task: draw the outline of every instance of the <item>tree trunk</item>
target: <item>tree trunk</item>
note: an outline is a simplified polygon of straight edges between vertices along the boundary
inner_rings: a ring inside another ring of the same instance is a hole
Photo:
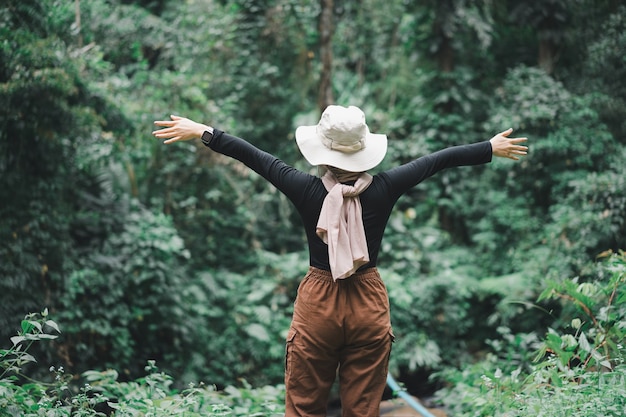
[[[565,30],[563,28],[567,21],[554,18],[543,18],[537,27],[538,39],[538,66],[548,74],[552,74],[558,57],[558,52],[560,41],[562,35],[555,38],[555,33],[560,34]]]
[[[441,42],[440,46],[437,52],[437,59],[439,70],[444,73],[448,73],[453,71],[454,67],[454,51],[452,47],[452,41],[450,37],[441,30],[440,29]]]
[[[538,61],[539,67],[543,69],[547,74],[552,74],[554,69],[555,59],[555,48],[552,42],[545,40],[541,40],[543,41],[539,41],[538,56]]]
[[[439,72],[443,74],[451,73],[454,69],[455,63],[455,53],[451,36],[445,28],[447,22],[451,20],[456,6],[453,2],[445,2],[440,4],[436,11],[437,15],[435,22],[434,32],[438,38],[438,46],[435,57],[438,67]],[[457,216],[446,207],[442,205],[438,205],[438,217],[441,228],[449,233],[454,237],[459,235],[459,228]],[[437,105],[435,109],[439,114],[446,115],[453,113],[455,102],[451,99]],[[444,82],[440,83],[440,88],[445,89],[450,89],[450,79],[444,79]],[[443,190],[441,198],[450,198]]]
[[[77,38],[78,48],[82,47],[83,43],[83,41],[81,23],[80,1],[81,0],[75,0],[75,24],[76,28]]]
[[[319,22],[320,46],[320,56],[322,64],[318,94],[318,107],[322,113],[327,106],[334,103],[332,88],[332,40],[334,32],[333,9],[333,0],[321,0],[321,10]]]

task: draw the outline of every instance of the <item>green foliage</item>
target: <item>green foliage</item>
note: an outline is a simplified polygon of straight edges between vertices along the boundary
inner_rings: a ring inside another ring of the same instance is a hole
[[[561,366],[571,368],[577,366],[586,369],[611,369],[623,363],[624,347],[622,343],[626,337],[624,329],[626,322],[626,253],[614,254],[609,253],[607,261],[596,272],[597,279],[581,283],[577,278],[558,282],[548,282],[548,286],[540,296],[538,300],[553,298],[567,301],[575,310],[564,310],[562,320],[570,318],[565,314],[573,314],[570,324],[575,333],[561,336],[552,330],[548,333],[545,346],[541,353],[542,356],[549,352],[558,358]]]
[[[624,246],[626,233],[626,201],[623,194],[626,171],[622,162],[623,158],[618,157],[611,168],[602,172],[589,174],[584,178],[570,182],[571,191],[556,204],[551,209],[552,224],[549,230],[554,250],[562,254],[574,270],[585,274],[584,268],[585,260],[607,249],[617,250]],[[579,257],[581,253],[587,254],[584,258]]]
[[[12,301],[0,303],[0,334],[6,336],[12,322],[26,309],[33,309],[61,287],[62,276],[72,267],[75,253],[70,231],[74,207],[72,203],[78,191],[74,182],[79,175],[79,169],[75,164],[76,150],[93,139],[88,130],[97,129],[98,121],[90,105],[77,62],[57,32],[67,21],[68,8],[53,8],[50,2],[12,1],[2,6],[1,21],[2,41],[0,45],[0,102],[6,110],[0,116],[0,174],[2,178],[0,215],[2,222],[0,229],[0,276],[0,291]]]
[[[153,121],[176,113],[209,123],[243,137],[306,171],[293,142],[293,126],[318,121],[314,106],[320,65],[319,1],[268,0],[108,1],[8,0],[0,8],[0,103],[6,111],[0,115],[0,336],[8,337],[21,314],[47,304],[65,328],[63,340],[36,348],[46,360],[61,359],[72,372],[112,367],[139,392],[148,385],[139,379],[146,361],[155,359],[172,378],[159,382],[167,398],[177,385],[201,379],[225,388],[243,377],[254,387],[281,381],[284,338],[298,281],[306,269],[307,257],[299,219],[284,196],[240,164],[215,155],[200,144],[188,143],[167,147],[150,137]],[[547,281],[577,275],[581,284],[592,282],[596,272],[588,263],[604,250],[625,247],[624,143],[624,7],[611,1],[546,2],[368,1],[334,3],[333,86],[338,103],[364,107],[372,131],[389,133],[390,149],[381,170],[445,147],[484,140],[511,126],[517,136],[529,136],[530,155],[519,163],[497,160],[489,166],[445,170],[404,196],[392,216],[379,259],[389,286],[396,341],[392,358],[395,371],[412,377],[481,357],[489,340],[512,363],[528,365],[533,336],[559,327],[552,317],[572,311],[552,298],[532,306]],[[44,391],[39,385],[23,384],[19,395]],[[615,379],[583,379],[599,384],[620,379],[621,368],[614,366]],[[571,339],[555,330],[554,346]],[[518,368],[501,366],[501,381]],[[147,414],[150,393],[137,402]],[[550,74],[536,68],[547,63],[555,66]],[[578,346],[570,359],[585,356]],[[74,390],[87,400],[96,394]],[[495,382],[494,370],[484,373]]]
[[[220,106],[226,106],[235,120],[238,134],[251,139],[261,148],[285,156],[282,145],[292,132],[292,121],[297,112],[311,106],[304,106],[307,90],[312,84],[306,71],[309,62],[306,32],[312,23],[316,6],[296,1],[266,1],[234,0],[226,3],[230,6],[224,9],[224,14],[229,21],[216,33],[209,37],[209,41],[220,38],[220,59],[209,58],[206,65],[211,66],[215,74],[227,74],[226,83],[216,80],[206,87],[206,96],[218,98]],[[212,18],[200,27],[208,27],[215,24]],[[212,2],[206,2],[203,11],[213,6]]]
[[[438,396],[456,416],[488,416],[495,415],[518,416],[621,416],[626,408],[626,366],[626,351],[623,344],[626,319],[626,255],[623,251],[618,253],[606,253],[604,261],[594,266],[595,274],[592,281],[581,282],[576,278],[549,283],[539,300],[553,298],[565,303],[560,319],[562,330],[550,329],[539,347],[533,334],[525,339],[508,335],[504,340],[493,345],[497,349],[483,361],[459,371],[450,371],[443,373],[451,386],[440,391]],[[534,363],[518,353],[530,352],[534,346],[539,348]]]
[[[56,322],[48,318],[48,310],[44,309],[40,314],[33,313],[26,315],[21,322],[20,329],[15,336],[11,337],[12,347],[8,349],[4,349],[0,350],[0,380],[2,380],[6,377],[14,377],[21,374],[22,368],[25,364],[36,362],[36,360],[28,351],[35,342],[46,340],[56,339],[60,331]]]
[[[578,179],[590,172],[596,172],[608,169],[612,161],[611,155],[617,150],[615,142],[605,126],[600,120],[588,97],[572,95],[563,84],[538,69],[523,67],[519,67],[510,71],[505,81],[498,100],[493,103],[494,109],[486,125],[490,129],[495,129],[499,126],[510,126],[521,131],[515,133],[532,138],[530,152],[527,162],[521,165],[520,169],[525,175],[532,166],[535,175],[516,178],[517,187],[515,191],[533,199],[534,207],[546,209],[556,200],[561,193],[567,192],[571,180]],[[551,175],[536,175],[548,171]],[[503,107],[504,102],[508,104],[507,109]]]
[[[620,220],[599,220],[605,225],[597,227],[593,237],[583,238],[586,228],[592,227],[588,221],[606,210],[620,219],[622,199],[619,192],[621,172],[620,153],[613,137],[599,118],[589,97],[572,96],[561,83],[537,69],[520,67],[510,71],[497,99],[493,101],[491,116],[485,124],[486,128],[495,131],[499,125],[522,129],[513,135],[529,137],[530,154],[524,161],[512,167],[508,161],[493,161],[493,169],[483,171],[482,180],[488,189],[474,194],[474,203],[467,211],[470,221],[466,221],[469,236],[476,245],[478,257],[486,256],[483,260],[493,274],[506,274],[515,270],[526,269],[539,280],[552,268],[568,275],[596,254],[610,247],[616,251],[619,247],[615,233],[619,228]],[[586,220],[569,222],[571,230],[562,227],[575,213],[578,218],[582,215]],[[582,200],[589,199],[599,202],[593,207],[581,208]],[[571,259],[553,254],[568,252],[573,245]],[[598,175],[606,185],[601,188],[594,180]],[[544,261],[528,264],[529,253],[534,253],[530,257]],[[501,256],[495,258],[491,255],[496,248]],[[578,258],[582,250],[588,255],[584,258]],[[572,240],[567,237],[572,233],[578,236]],[[584,197],[578,196],[580,192],[589,193]],[[530,271],[535,266],[541,266],[537,271]]]
[[[26,316],[17,335],[11,338],[14,347],[7,350],[0,350],[0,404],[3,416],[33,417],[42,415],[54,417],[84,416],[134,416],[138,415],[211,417],[224,416],[267,416],[279,414],[283,410],[282,399],[284,392],[284,386],[269,386],[254,388],[244,380],[241,387],[229,386],[219,392],[211,385],[190,383],[187,389],[174,390],[172,377],[158,370],[155,360],[150,360],[144,368],[148,375],[129,382],[119,382],[118,372],[112,369],[105,371],[85,371],[80,377],[80,386],[75,377],[66,373],[63,367],[50,366],[49,370],[55,381],[20,380],[22,367],[27,363],[37,362],[28,352],[33,343],[56,338],[49,330],[61,333],[55,321],[49,320],[47,308],[40,314],[30,314]]]
[[[626,77],[625,71],[623,51],[626,46],[626,14],[624,5],[617,5],[617,9],[602,21],[601,29],[597,30],[581,25],[582,30],[578,30],[573,33],[571,44],[578,48],[585,48],[584,54],[575,56],[574,59],[584,56],[580,70],[581,78],[571,75],[573,85],[579,90],[593,95],[594,106],[613,134],[615,139],[623,144],[626,131],[625,116],[626,89],[620,80]],[[593,7],[589,7],[584,4],[578,6],[585,8],[585,13],[581,18],[587,21],[590,13],[597,14],[604,14],[607,8],[611,8],[610,2],[595,2]],[[570,72],[577,67],[565,66],[564,71]],[[605,74],[612,74],[608,78]]]
[[[423,369],[436,370],[452,364],[459,364],[485,348],[485,339],[497,336],[489,319],[499,302],[508,297],[524,297],[530,295],[514,289],[523,287],[525,280],[514,276],[515,285],[508,284],[508,292],[501,287],[502,280],[496,285],[489,286],[486,279],[481,281],[470,278],[478,275],[472,252],[458,247],[450,246],[450,237],[433,227],[416,227],[409,224],[415,220],[405,216],[404,222],[397,217],[391,218],[390,227],[402,229],[403,234],[389,237],[385,244],[394,247],[393,253],[385,257],[386,263],[394,265],[396,269],[381,269],[388,289],[391,306],[392,322],[396,338],[391,364],[397,373],[401,369],[412,371]],[[394,240],[398,236],[403,236],[401,241]]]
[[[508,373],[500,369],[496,360],[469,366],[449,379],[455,387],[438,393],[439,399],[447,405],[448,412],[455,416],[465,417],[500,416],[523,417],[527,416],[592,417],[600,415],[615,417],[622,416],[626,405],[624,401],[626,370],[622,364],[613,370],[605,373],[572,371],[567,373],[561,373],[554,364],[548,365],[546,369],[538,369],[528,376],[520,373],[518,369]]]
[[[68,275],[61,301],[59,320],[67,330],[67,338],[63,345],[71,357],[80,358],[79,369],[100,366],[120,366],[132,375],[136,374],[137,359],[161,359],[168,351],[160,348],[162,340],[170,339],[170,345],[180,345],[183,334],[186,299],[181,297],[181,289],[189,282],[183,276],[181,263],[189,255],[167,216],[153,214],[137,206],[126,217],[122,229],[105,240],[97,252],[88,253],[81,261],[81,266]]]

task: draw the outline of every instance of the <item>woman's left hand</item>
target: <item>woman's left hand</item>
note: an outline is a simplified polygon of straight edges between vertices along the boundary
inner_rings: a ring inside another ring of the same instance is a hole
[[[492,153],[494,156],[512,159],[515,160],[519,160],[519,156],[523,156],[527,154],[528,147],[517,144],[527,141],[527,138],[507,138],[512,133],[513,129],[509,127],[509,129],[496,135],[492,138],[490,140],[492,147]]]

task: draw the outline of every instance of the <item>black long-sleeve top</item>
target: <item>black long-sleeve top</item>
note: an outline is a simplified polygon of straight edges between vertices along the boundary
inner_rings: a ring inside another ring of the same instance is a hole
[[[368,264],[364,265],[360,269],[376,266],[384,231],[393,207],[402,194],[439,171],[450,167],[476,165],[490,162],[492,157],[492,149],[489,141],[474,144],[450,147],[416,159],[410,162],[374,175],[371,185],[360,194],[363,220],[370,260]],[[303,172],[287,164],[270,154],[259,149],[242,139],[215,129],[212,136],[206,131],[202,139],[214,151],[239,160],[271,183],[291,201],[297,210],[303,222],[307,238],[310,258],[310,265],[325,270],[330,270],[327,245],[316,235],[316,227],[323,202],[328,192],[319,177]]]

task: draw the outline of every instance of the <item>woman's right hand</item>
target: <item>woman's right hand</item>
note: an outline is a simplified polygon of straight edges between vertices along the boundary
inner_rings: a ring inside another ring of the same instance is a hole
[[[204,132],[207,131],[213,134],[213,127],[199,123],[187,118],[171,115],[171,121],[166,120],[162,121],[155,121],[154,124],[165,128],[151,132],[155,137],[161,139],[166,139],[163,143],[170,144],[179,141],[184,141],[201,138]]]

